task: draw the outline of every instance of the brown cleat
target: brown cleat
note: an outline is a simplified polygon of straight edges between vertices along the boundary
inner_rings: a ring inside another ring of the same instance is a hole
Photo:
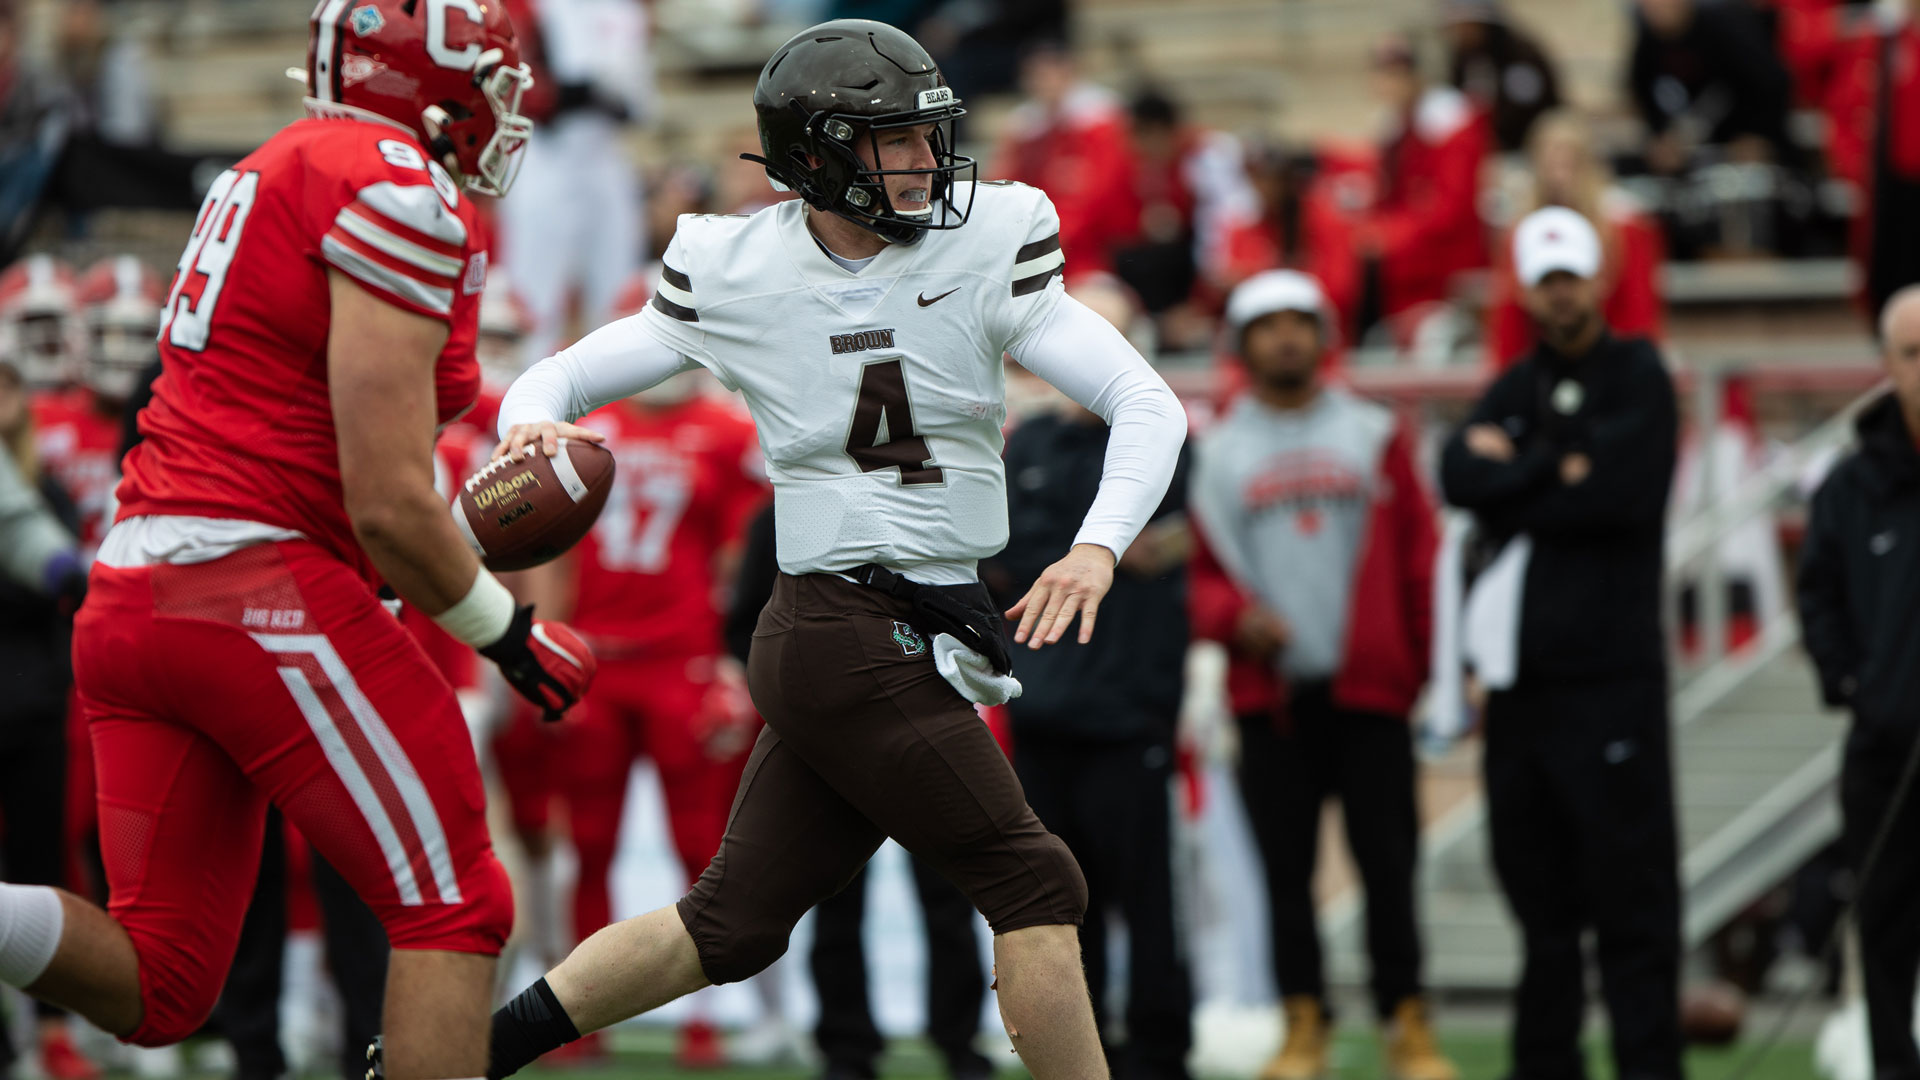
[[[1424,1001],[1416,996],[1401,1001],[1383,1030],[1387,1075],[1390,1080],[1458,1080],[1459,1072],[1456,1066],[1442,1054],[1428,1020]]]
[[[1258,1080],[1320,1080],[1327,1075],[1329,1058],[1330,1026],[1324,1007],[1317,997],[1303,994],[1289,996],[1282,1002],[1286,1023],[1285,1037],[1282,1047],[1260,1072]]]

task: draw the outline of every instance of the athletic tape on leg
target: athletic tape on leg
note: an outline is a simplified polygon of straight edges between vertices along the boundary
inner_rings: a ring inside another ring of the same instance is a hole
[[[57,950],[64,924],[64,912],[59,894],[51,887],[0,884],[0,983],[23,988],[37,981],[51,962]]]

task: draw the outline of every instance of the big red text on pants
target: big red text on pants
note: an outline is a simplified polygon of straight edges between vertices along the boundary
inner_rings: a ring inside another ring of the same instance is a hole
[[[110,913],[125,927],[139,956],[144,1018],[129,1040],[150,1046],[174,1042],[193,1032],[209,1013],[225,979],[255,877],[268,803],[276,804],[378,914],[394,947],[497,954],[513,921],[511,893],[486,833],[482,784],[455,695],[413,639],[351,568],[311,542],[257,544],[203,564],[118,568],[97,564],[74,636],[75,673],[95,746],[103,853],[111,892]]]

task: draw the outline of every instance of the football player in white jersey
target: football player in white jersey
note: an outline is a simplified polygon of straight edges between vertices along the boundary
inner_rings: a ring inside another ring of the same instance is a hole
[[[1017,694],[1001,626],[974,569],[1008,537],[1001,426],[1005,416],[1003,352],[1107,420],[1113,429],[1099,494],[1073,546],[1005,616],[1019,620],[1012,641],[1034,648],[1059,640],[1077,615],[1086,642],[1115,564],[1164,495],[1186,430],[1183,409],[1166,385],[1111,325],[1063,293],[1057,215],[1044,192],[1020,184],[975,183],[973,162],[952,151],[952,121],[965,112],[926,52],[906,34],[883,23],[836,19],[786,42],[762,71],[754,97],[768,176],[803,196],[747,216],[682,216],[650,307],[541,362],[514,384],[501,409],[502,453],[556,452],[559,437],[599,439],[570,423],[594,408],[698,365],[745,394],[775,487],[779,581],[757,629],[749,667],[753,698],[768,722],[747,768],[721,851],[679,904],[605,928],[495,1016],[490,1077],[505,1077],[548,1049],[712,983],[740,980],[772,963],[805,910],[839,890],[890,835],[964,889],[993,927],[1000,1010],[1018,1053],[1039,1080],[1106,1077],[1075,941],[1087,894],[1072,854],[1034,818],[1006,761],[972,708]]]

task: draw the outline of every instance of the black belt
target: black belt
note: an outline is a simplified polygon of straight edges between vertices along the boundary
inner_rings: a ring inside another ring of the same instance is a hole
[[[908,604],[911,610],[908,623],[929,640],[941,633],[949,634],[962,644],[986,657],[997,674],[1011,673],[1011,661],[1002,631],[1001,619],[983,585],[935,586],[913,581],[877,564],[868,563],[844,572],[861,585],[876,589]]]

